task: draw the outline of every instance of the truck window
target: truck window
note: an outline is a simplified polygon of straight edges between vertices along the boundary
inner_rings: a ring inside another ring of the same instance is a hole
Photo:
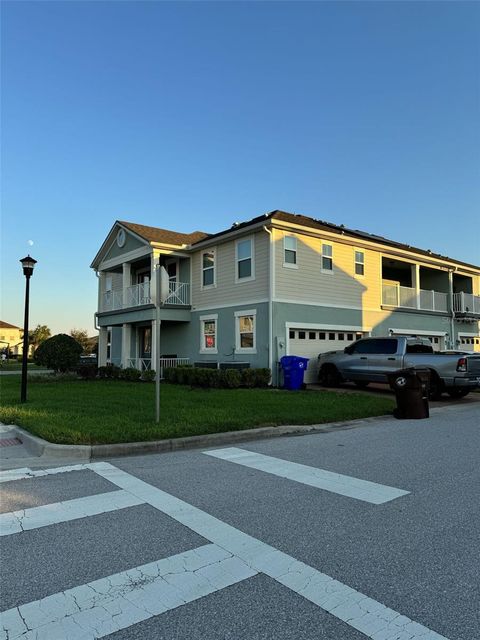
[[[378,339],[369,339],[361,340],[354,345],[353,353],[372,354],[396,354],[398,343],[397,339],[391,338],[380,338]]]
[[[433,353],[433,349],[430,345],[424,344],[420,344],[416,343],[418,344],[407,344],[406,351],[407,354],[418,353],[429,353],[429,354]]]

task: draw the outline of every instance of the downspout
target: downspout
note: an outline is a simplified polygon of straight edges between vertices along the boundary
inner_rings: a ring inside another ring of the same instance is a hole
[[[271,384],[273,387],[273,304],[274,264],[273,241],[273,236],[272,232],[268,227],[264,225],[263,228],[270,236],[269,241],[269,289],[268,302],[269,308],[268,312],[269,316],[269,348],[268,365],[271,372]]]

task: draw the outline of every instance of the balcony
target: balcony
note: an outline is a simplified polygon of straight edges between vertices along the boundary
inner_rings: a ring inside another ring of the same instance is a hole
[[[382,305],[397,308],[411,309],[444,313],[448,313],[448,294],[432,290],[427,290],[421,289],[417,291],[415,288],[397,285],[383,283],[382,288]]]
[[[477,296],[470,293],[461,292],[453,294],[453,310],[457,316],[470,317],[480,317],[480,296]]]
[[[113,311],[147,305],[152,303],[150,292],[150,282],[144,282],[124,289],[110,290],[105,292],[101,300],[101,312]],[[173,281],[169,283],[169,291],[167,296],[161,306],[190,306],[190,284]]]

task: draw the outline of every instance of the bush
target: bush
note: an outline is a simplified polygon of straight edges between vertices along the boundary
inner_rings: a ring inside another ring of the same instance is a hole
[[[252,388],[256,386],[257,378],[257,374],[255,369],[247,368],[241,370],[241,385],[248,388]]]
[[[221,371],[220,372],[220,383],[222,387],[229,388],[236,388],[240,387],[241,381],[241,374],[239,370],[233,369],[226,369]]]
[[[120,375],[120,379],[131,382],[139,381],[141,376],[141,371],[135,368],[129,367],[128,368],[122,369],[121,368]]]
[[[78,364],[80,355],[83,351],[82,346],[70,336],[63,334],[59,334],[48,339],[41,343],[35,352],[34,356],[34,360],[36,364],[45,366],[52,369],[56,372],[65,372],[75,368]]]
[[[98,373],[98,369],[96,365],[92,364],[85,364],[87,365],[82,365],[77,368],[77,373],[81,378],[86,380],[95,379]]]
[[[143,370],[141,376],[141,380],[147,382],[151,382],[155,380],[156,374],[155,370],[150,369],[148,370]]]
[[[191,384],[193,367],[177,367],[175,376],[177,384]]]
[[[173,367],[169,367],[164,369],[163,374],[164,379],[167,383],[174,384],[178,383],[177,374],[177,369]]]
[[[205,388],[214,388],[220,386],[220,372],[218,369],[208,368],[196,368],[191,371],[194,372],[193,377],[191,384]]]
[[[121,368],[115,365],[111,364],[107,364],[98,368],[98,374],[101,379],[118,379],[122,370]]]
[[[260,368],[252,370],[256,373],[255,385],[257,387],[266,387],[269,385],[271,378],[271,372],[269,368]]]
[[[78,381],[78,377],[77,373],[73,372],[69,372],[67,373],[63,373],[57,374],[53,373],[28,375],[27,377],[28,383],[46,383],[69,382]]]

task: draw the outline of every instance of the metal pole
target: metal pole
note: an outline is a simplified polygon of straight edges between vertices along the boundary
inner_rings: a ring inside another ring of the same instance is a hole
[[[159,258],[159,262],[157,266],[156,291],[156,361],[155,365],[156,371],[156,423],[160,423],[160,381],[161,377],[160,366],[161,362],[160,355],[160,330],[161,326],[160,313],[160,295],[161,287],[160,256]]]
[[[29,310],[29,283],[30,277],[28,274],[26,277],[25,304],[24,325],[23,348],[22,367],[21,390],[21,403],[26,402],[27,394],[27,370],[28,348],[29,345],[28,338]]]

